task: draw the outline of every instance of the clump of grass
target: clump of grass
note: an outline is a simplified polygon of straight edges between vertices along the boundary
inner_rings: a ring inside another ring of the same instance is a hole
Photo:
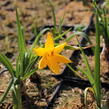
[[[26,46],[24,35],[24,29],[19,20],[19,17],[17,9],[16,10],[16,20],[17,24],[18,40],[18,55],[16,59],[16,67],[13,66],[9,60],[4,54],[0,53],[0,62],[6,67],[9,72],[11,76],[11,79],[7,88],[5,92],[1,98],[0,99],[0,104],[4,101],[9,91],[11,90],[12,94],[13,102],[13,109],[20,109],[24,108],[22,106],[22,94],[25,93],[24,83],[26,79],[30,77],[32,74],[36,72],[38,68],[34,66],[38,59],[38,56],[34,56],[33,52],[32,51],[32,50],[34,47],[38,42],[43,33],[49,29],[45,29],[38,34],[34,42],[31,47],[32,48],[27,49]]]
[[[103,109],[104,107],[104,106],[102,106],[101,101],[102,98],[101,93],[101,88],[100,73],[100,63],[101,65],[100,60],[100,38],[102,35],[104,39],[104,43],[106,46],[104,47],[108,47],[109,43],[108,36],[108,21],[106,16],[106,12],[104,8],[102,9],[98,4],[97,6],[96,1],[93,1],[93,3],[95,10],[96,22],[95,26],[96,32],[96,45],[94,54],[95,60],[94,58],[95,62],[94,72],[91,71],[90,64],[88,61],[88,60],[81,46],[79,46],[82,53],[83,59],[87,69],[87,71],[83,71],[85,70],[81,68],[79,68],[80,72],[83,72],[81,73],[85,74],[89,81],[92,87],[92,89],[88,88],[87,89],[87,90],[91,90],[94,94],[96,101],[97,107],[95,108],[99,109]],[[88,91],[85,91],[85,95],[87,92]],[[106,56],[108,56],[108,54],[104,56],[108,57]],[[105,108],[107,108],[107,106],[105,106]],[[86,101],[85,104],[87,101],[86,99]],[[109,58],[107,58],[105,58],[107,59]],[[86,95],[85,96],[86,98]]]

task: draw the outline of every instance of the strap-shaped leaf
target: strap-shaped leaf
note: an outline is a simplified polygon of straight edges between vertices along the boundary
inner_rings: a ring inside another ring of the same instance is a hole
[[[11,79],[7,88],[3,95],[0,99],[0,104],[4,101],[7,95],[13,84],[14,80],[15,79]]]
[[[68,30],[61,34],[55,37],[54,40],[55,41],[60,39],[70,31],[72,29],[68,29]],[[66,41],[66,40],[65,39],[65,41]]]
[[[75,76],[81,77],[79,78],[83,79],[85,78],[81,76],[78,71],[72,68],[73,67],[69,65],[71,64],[66,64],[69,69],[75,74],[77,75]]]
[[[28,78],[33,74],[35,73],[38,68],[33,69],[32,71],[28,72],[23,76],[22,80],[24,80]]]
[[[101,36],[99,29],[100,31],[100,23],[98,15],[96,15],[96,26],[95,24],[96,28],[96,41],[95,54],[95,65],[94,76],[95,84],[94,89],[96,96],[97,104],[99,108],[101,105],[101,88],[100,75],[100,34]]]
[[[80,49],[81,52],[83,57],[83,60],[85,64],[87,69],[87,73],[85,73],[88,78],[88,79],[93,87],[94,81],[93,72],[92,74],[91,69],[87,58],[82,48],[79,43],[78,39],[77,39]]]
[[[7,57],[3,54],[0,53],[0,61],[7,69],[13,78],[15,75],[15,71],[11,63]]]
[[[45,32],[51,30],[48,28],[46,28],[42,30],[36,37],[30,49],[31,51],[34,47],[35,49],[35,47],[38,43],[38,41],[39,41],[41,37]]]
[[[22,76],[24,71],[24,63],[23,62],[25,57],[23,56],[26,54],[22,53],[23,54],[20,53],[17,58],[16,67],[16,77]]]
[[[27,64],[24,72],[25,75],[28,71],[29,73],[36,62],[36,60],[39,58],[37,57],[34,58],[30,61],[28,65]]]
[[[20,23],[19,17],[17,9],[16,10],[16,19],[17,25],[18,39],[18,45],[19,51],[21,54],[25,52],[26,50],[26,46],[24,36],[24,30]]]
[[[51,8],[51,10],[53,17],[54,29],[53,27],[54,34],[56,31],[56,20],[55,9],[53,4],[51,0],[48,0],[48,2]]]

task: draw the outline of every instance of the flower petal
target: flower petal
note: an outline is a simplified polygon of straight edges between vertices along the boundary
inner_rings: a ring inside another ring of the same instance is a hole
[[[46,43],[45,44],[45,48],[50,48],[50,49],[54,48],[54,43],[52,35],[52,33],[48,32],[47,37]]]
[[[60,53],[64,48],[67,44],[66,42],[62,44],[55,47],[54,49],[54,53]]]
[[[36,55],[40,56],[44,56],[45,52],[45,48],[34,48],[33,51]]]
[[[73,62],[64,56],[57,54],[56,55],[55,53],[54,58],[58,63],[71,63]]]
[[[48,57],[47,62],[47,64],[50,69],[53,73],[57,74],[61,73],[60,72],[59,62],[58,64],[55,59],[53,58],[55,57]]]
[[[46,57],[42,57],[40,61],[39,60],[38,68],[41,69],[45,68],[47,66],[47,62]]]

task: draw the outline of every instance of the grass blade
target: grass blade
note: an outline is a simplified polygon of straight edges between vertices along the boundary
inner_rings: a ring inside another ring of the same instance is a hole
[[[74,74],[82,79],[83,79],[85,78],[81,76],[78,71],[74,70],[69,64],[66,64],[67,66]]]
[[[17,25],[18,39],[18,43],[19,51],[21,54],[25,52],[26,50],[26,46],[24,36],[24,32],[23,28],[20,23],[18,12],[17,8],[16,10],[16,19]]]
[[[61,34],[55,37],[54,40],[55,41],[60,39],[70,31],[72,29],[68,29],[68,30]]]
[[[100,30],[99,26],[100,28],[98,16],[96,14],[96,41],[95,54],[95,69],[94,73],[95,85],[94,90],[95,88],[94,92],[95,91],[97,103],[98,106],[101,107],[101,88],[100,75],[100,33],[99,30]]]
[[[23,76],[22,80],[24,80],[28,78],[34,73],[35,73],[38,68],[33,69],[32,71],[28,72]]]
[[[48,0],[48,1],[50,5],[53,17],[54,27],[53,29],[55,34],[56,30],[56,21],[55,10],[51,0]]]
[[[7,69],[8,70],[12,77],[14,77],[15,73],[15,71],[11,63],[7,57],[3,54],[0,53],[0,61]]]
[[[62,32],[62,27],[64,20],[64,16],[60,19],[59,26],[59,34],[63,33]]]
[[[34,65],[36,61],[38,58],[38,56],[36,57],[32,60],[31,59],[31,63],[30,61],[29,63],[26,67],[24,73],[25,75],[27,72],[31,72],[30,71]]]
[[[46,28],[42,30],[36,37],[33,44],[32,45],[30,49],[31,51],[34,47],[35,48],[36,45],[39,45],[37,44],[42,35],[47,31],[51,29],[47,28]]]
[[[92,74],[91,69],[87,58],[81,46],[80,45],[79,43],[80,50],[82,54],[84,63],[85,63],[87,69],[87,73],[85,73],[88,78],[88,79],[93,87],[94,84],[94,80],[93,73]],[[77,38],[78,44],[79,42]]]
[[[92,44],[90,40],[85,33],[81,32],[77,32],[79,31],[75,32],[72,34],[67,38],[66,37],[66,42],[70,41],[75,35],[79,35],[86,38],[90,44]]]
[[[7,88],[3,95],[0,99],[0,104],[3,103],[3,102],[5,99],[7,95],[13,84],[14,80],[12,79],[11,79]]]

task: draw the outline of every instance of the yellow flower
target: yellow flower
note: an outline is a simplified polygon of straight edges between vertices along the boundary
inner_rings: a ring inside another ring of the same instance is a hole
[[[40,61],[39,60],[38,68],[41,69],[42,69],[48,66],[52,72],[56,73],[54,74],[59,74],[60,72],[60,63],[71,63],[71,60],[70,60],[63,56],[59,54],[64,48],[65,47],[67,43],[64,43],[55,47],[54,46],[53,37],[52,39],[52,34],[49,32],[47,35],[47,39],[45,44],[45,48],[34,48],[33,50],[35,54],[42,57]]]

